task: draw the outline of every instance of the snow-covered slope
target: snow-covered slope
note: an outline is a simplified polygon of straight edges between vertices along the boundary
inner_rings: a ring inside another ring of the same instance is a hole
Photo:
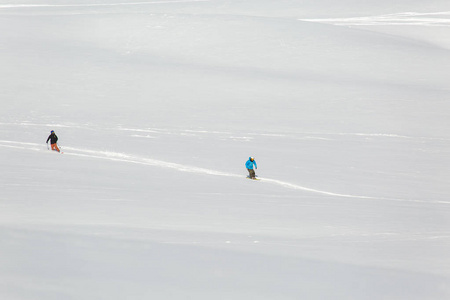
[[[0,200],[0,297],[6,299],[437,299],[449,299],[450,261],[449,115],[450,107],[449,4],[445,1],[349,1],[97,1],[0,1],[0,34],[1,95],[0,126],[1,183]],[[249,156],[255,156],[261,181],[247,181],[244,163]],[[48,151],[45,142],[50,130],[55,130],[64,154]]]

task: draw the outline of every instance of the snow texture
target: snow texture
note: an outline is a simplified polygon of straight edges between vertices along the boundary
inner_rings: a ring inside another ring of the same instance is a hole
[[[0,299],[97,299],[278,299],[354,299],[437,300],[450,299],[450,5],[448,0],[413,1],[299,0],[160,0],[150,1],[0,0],[0,88]],[[260,181],[247,180],[244,164],[250,155],[256,158]],[[63,154],[49,151],[45,143],[51,129],[56,131]]]

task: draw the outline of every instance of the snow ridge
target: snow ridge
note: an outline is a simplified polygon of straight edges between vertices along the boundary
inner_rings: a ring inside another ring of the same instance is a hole
[[[323,23],[346,26],[362,26],[385,25],[403,25],[426,26],[443,26],[445,27],[450,26],[450,12],[419,13],[415,12],[405,12],[403,13],[389,14],[385,15],[361,17],[343,18],[310,19],[300,19],[301,21],[305,21]]]

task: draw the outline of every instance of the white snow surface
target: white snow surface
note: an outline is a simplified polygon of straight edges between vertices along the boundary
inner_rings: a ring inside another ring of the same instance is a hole
[[[0,299],[111,299],[350,299],[437,300],[450,299],[450,1],[264,0],[160,0],[150,1],[0,0],[0,169]],[[257,158],[259,181],[247,180],[244,164],[250,155]],[[49,151],[45,143],[51,129],[56,131],[63,154]]]

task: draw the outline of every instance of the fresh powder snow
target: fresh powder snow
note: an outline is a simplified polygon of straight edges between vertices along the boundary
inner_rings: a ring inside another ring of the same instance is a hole
[[[352,300],[386,299],[405,300],[450,300],[450,3],[446,0],[417,1],[297,0],[133,0],[0,0],[0,158],[0,299],[28,300],[211,299],[244,300],[325,299]],[[258,181],[246,179],[245,161],[251,156],[256,158]],[[47,149],[46,140],[52,129],[57,134],[62,154]]]

